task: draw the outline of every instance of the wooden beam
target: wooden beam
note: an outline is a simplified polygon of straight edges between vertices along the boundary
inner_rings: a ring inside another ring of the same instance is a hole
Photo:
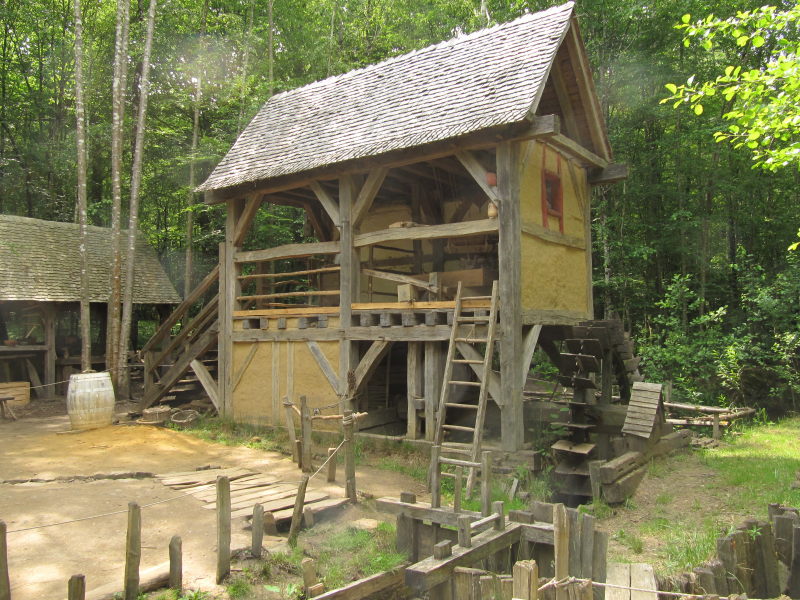
[[[377,367],[379,363],[391,346],[391,342],[383,340],[379,340],[372,343],[372,344],[358,364],[355,370],[355,390],[360,389],[362,385],[371,375]]]
[[[235,391],[235,390],[253,359],[258,349],[258,345],[253,344],[242,363],[237,370],[234,376],[231,388],[231,392]]]
[[[604,168],[595,168],[590,171],[588,181],[590,185],[601,185],[614,183],[628,178],[629,174],[629,166],[625,163],[610,163]]]
[[[340,242],[336,241],[318,242],[310,243],[288,244],[266,249],[251,251],[241,251],[235,253],[235,263],[268,261],[289,258],[305,257],[314,255],[333,254],[339,253],[340,249]]]
[[[194,372],[218,413],[220,412],[217,383],[214,381],[213,377],[205,365],[200,361],[196,359],[191,361],[190,366]]]
[[[348,383],[351,371],[355,370],[358,360],[358,346],[350,340],[347,334],[352,324],[352,302],[360,297],[360,287],[359,283],[360,269],[360,257],[353,245],[354,233],[353,215],[356,198],[356,185],[353,177],[349,175],[344,175],[339,179],[340,225],[341,244],[340,261],[340,326],[344,330],[345,336],[339,344],[339,376],[340,388],[339,393],[343,398],[348,392]],[[353,406],[344,407],[353,410]]]
[[[552,136],[548,140],[548,144],[557,149],[569,157],[574,159],[581,163],[583,166],[604,168],[608,166],[608,161],[583,146],[579,143],[564,135],[560,134]]]
[[[254,218],[262,202],[261,194],[254,194],[247,198],[241,215],[237,221],[233,241],[234,246],[238,247],[242,245],[246,236],[249,232]]]
[[[463,150],[456,153],[456,157],[494,204],[499,203],[499,198],[496,192],[496,187],[489,185],[487,179],[488,171],[477,159],[471,151],[467,150]]]
[[[578,139],[577,121],[574,108],[572,104],[565,80],[559,64],[559,52],[557,54],[550,72],[550,79],[553,85],[564,119],[564,127],[568,135],[574,139]]]
[[[429,590],[435,586],[450,580],[455,567],[469,565],[490,557],[520,541],[523,526],[519,524],[511,524],[501,531],[490,529],[474,536],[471,541],[472,545],[469,549],[458,546],[452,547],[452,555],[444,559],[437,559],[431,556],[407,568],[405,580],[407,585],[417,592],[423,592]]]
[[[436,294],[439,290],[438,286],[432,285],[429,281],[421,280],[413,276],[394,273],[366,268],[361,269],[362,274],[371,277],[378,278],[399,283],[408,284],[425,289]]]
[[[318,595],[313,596],[314,600],[359,600],[374,596],[380,592],[384,592],[388,595],[404,584],[406,563],[387,571],[382,572],[350,583],[343,587]]]
[[[305,342],[306,344],[324,375],[333,389],[334,393],[338,394],[340,387],[340,381],[329,361],[316,341],[310,340]]]
[[[357,173],[378,167],[394,168],[451,156],[455,151],[466,149],[472,150],[492,148],[505,141],[515,140],[520,141],[549,137],[560,132],[560,121],[557,115],[530,115],[516,123],[498,126],[450,139],[411,148],[406,148],[375,156],[354,159],[303,172],[235,185],[219,190],[208,190],[204,191],[206,204],[221,203],[257,191],[263,194],[270,194],[307,186],[314,180],[331,179],[347,174]]]
[[[483,219],[472,221],[435,225],[421,225],[410,227],[400,227],[381,230],[366,233],[355,236],[355,246],[360,247],[383,243],[389,241],[452,238],[494,233],[498,232],[498,223],[496,219]]]
[[[542,329],[542,325],[538,324],[531,327],[524,337],[522,344],[523,351],[520,358],[521,364],[521,372],[522,378],[521,382],[524,389],[530,367],[530,365]]]
[[[506,142],[499,145],[497,151],[497,169],[498,193],[500,197],[499,214],[500,231],[498,252],[499,258],[499,291],[501,300],[499,310],[502,335],[499,340],[501,374],[500,383],[504,405],[501,412],[501,436],[503,449],[507,451],[519,451],[524,441],[524,421],[523,417],[521,371],[519,359],[522,352],[521,332],[522,328],[521,309],[521,225],[520,202],[520,178],[521,164],[519,142]]]
[[[522,233],[534,237],[543,241],[554,243],[582,250],[586,249],[585,241],[579,237],[563,234],[557,231],[554,231],[536,223],[526,221],[522,223]]]
[[[338,205],[336,201],[325,188],[323,188],[319,181],[312,181],[309,186],[337,228],[340,224],[340,217]]]
[[[352,213],[352,227],[357,228],[361,220],[364,216],[371,206],[388,172],[388,168],[382,167],[371,169],[354,202]]]

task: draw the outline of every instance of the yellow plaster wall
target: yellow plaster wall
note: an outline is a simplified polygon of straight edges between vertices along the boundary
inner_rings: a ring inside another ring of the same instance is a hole
[[[521,285],[523,310],[552,311],[575,313],[577,317],[588,318],[591,293],[587,268],[586,220],[590,196],[585,170],[562,156],[560,160],[560,171],[563,196],[564,231],[562,236],[556,219],[549,219],[548,227],[550,234],[547,240],[536,234],[543,227],[541,197],[543,166],[554,173],[558,171],[558,152],[535,140],[523,145],[520,187],[522,226],[522,280]]]
[[[286,396],[298,403],[300,395],[306,395],[310,407],[317,408],[338,401],[337,395],[318,365],[316,360],[305,342],[284,341],[276,342],[267,341],[248,343],[236,342],[233,346],[233,373],[235,378],[254,344],[257,349],[233,393],[232,402],[233,417],[235,421],[262,425],[285,426],[285,419],[281,400]],[[318,341],[317,343],[334,371],[338,375],[339,341]],[[336,430],[338,426],[336,421],[316,421],[314,429]],[[277,354],[277,398],[273,400],[273,353]],[[277,403],[278,415],[273,414],[273,407]],[[336,414],[335,409],[324,414]],[[294,375],[289,377],[290,370]]]

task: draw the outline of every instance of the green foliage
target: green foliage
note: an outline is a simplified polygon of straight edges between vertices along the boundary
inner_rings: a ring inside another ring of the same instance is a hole
[[[741,11],[728,18],[718,18],[711,15],[692,23],[690,14],[683,15],[682,21],[676,28],[685,31],[684,46],[689,47],[694,40],[710,53],[725,45],[733,45],[748,55],[757,57],[757,65],[751,68],[741,64],[730,64],[716,78],[699,81],[693,74],[684,85],[666,84],[671,96],[661,102],[673,101],[675,107],[687,103],[698,116],[703,113],[703,103],[720,92],[727,104],[724,118],[732,122],[726,130],[714,132],[717,142],[728,141],[736,148],[747,147],[752,153],[756,166],[772,171],[790,165],[800,168],[800,48],[797,34],[800,17],[800,6],[795,5],[783,10],[768,5],[752,11]]]
[[[226,584],[226,590],[229,597],[234,600],[248,597],[252,590],[252,586],[246,578],[242,577],[235,577]]]

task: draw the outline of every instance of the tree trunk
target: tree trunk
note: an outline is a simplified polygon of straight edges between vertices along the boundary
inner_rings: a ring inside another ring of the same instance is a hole
[[[111,226],[112,234],[112,271],[110,287],[106,344],[106,368],[110,370],[115,389],[119,384],[119,362],[117,357],[120,339],[121,307],[121,186],[123,143],[123,130],[127,64],[127,48],[130,0],[117,0],[114,77],[112,84],[112,141],[111,154],[112,200]]]
[[[90,304],[88,278],[88,255],[86,246],[88,235],[87,212],[87,161],[83,69],[83,42],[82,19],[80,0],[74,0],[75,28],[75,94],[77,158],[77,210],[80,227],[80,237],[79,250],[81,262],[80,273],[80,317],[81,339],[81,371],[91,370],[91,329]]]
[[[145,121],[148,101],[150,56],[152,47],[154,24],[157,0],[150,0],[147,20],[145,44],[143,54],[136,131],[131,180],[127,249],[125,269],[125,285],[122,309],[122,317],[119,350],[118,348],[119,392],[122,397],[130,396],[130,379],[126,368],[126,358],[130,339],[132,318],[133,300],[135,254],[138,225],[139,194],[142,174],[142,162]]]

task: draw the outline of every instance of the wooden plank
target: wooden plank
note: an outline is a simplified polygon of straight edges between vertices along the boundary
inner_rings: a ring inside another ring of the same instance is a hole
[[[294,511],[294,502],[292,501],[286,508],[265,513],[271,515],[276,523],[281,523],[289,520],[292,518]],[[311,492],[306,494],[305,498],[304,511],[309,507],[317,503],[321,503],[328,500],[328,495],[316,492]],[[247,512],[242,516],[246,516]]]
[[[266,249],[250,251],[241,251],[235,253],[234,260],[237,264],[241,263],[269,261],[291,258],[297,258],[317,255],[334,254],[339,253],[340,249],[340,241],[330,241],[328,242],[316,242],[310,243],[288,244]]]
[[[474,564],[478,561],[488,558],[501,550],[508,548],[520,540],[522,524],[511,524],[502,531],[490,529],[472,537],[472,548],[454,547],[452,556],[441,560],[429,557],[411,566],[406,570],[405,581],[408,586],[418,593],[425,591],[450,579],[453,571],[456,567]]]
[[[604,500],[611,504],[623,502],[629,497],[633,495],[644,477],[646,471],[646,467],[640,467],[611,484],[606,484],[602,486]]]
[[[184,488],[199,485],[203,485],[215,482],[217,478],[222,475],[228,476],[231,479],[237,479],[256,474],[255,472],[249,469],[241,467],[233,467],[222,469],[207,469],[193,472],[175,473],[170,473],[156,476],[163,485],[176,488],[180,487]]]
[[[789,566],[789,577],[785,592],[790,598],[800,598],[800,526],[796,525],[793,530],[792,545],[791,562]]]
[[[653,567],[651,565],[642,563],[634,563],[630,565],[630,582],[631,588],[638,588],[652,591],[638,591],[632,590],[630,593],[630,600],[658,600],[658,588]]]
[[[394,273],[367,268],[362,268],[361,271],[363,275],[403,284],[408,284],[425,289],[436,294],[439,290],[439,287],[426,280],[421,280],[413,276]]]
[[[618,182],[628,178],[630,173],[628,164],[624,163],[611,163],[603,168],[595,168],[589,171],[588,183],[592,186],[610,184]]]
[[[629,588],[631,585],[631,564],[627,563],[608,563],[606,582],[615,586],[620,586],[624,588]],[[621,589],[616,587],[608,587],[605,591],[605,600],[631,600],[631,593],[629,589]]]
[[[640,452],[627,452],[615,458],[600,465],[598,470],[601,483],[606,484],[612,483],[622,476],[634,469],[643,463],[645,459],[645,455]]]
[[[296,490],[287,496],[264,502],[258,502],[263,508],[265,513],[269,512],[273,513],[276,521],[279,521],[291,518],[297,495]],[[322,492],[306,492],[304,500],[305,504],[309,504],[329,499],[329,495]],[[237,509],[232,512],[232,518],[247,517],[252,514],[252,507],[255,501]],[[288,515],[278,514],[282,511],[288,509]]]
[[[406,563],[391,570],[367,577],[348,584],[343,587],[325,593],[314,597],[314,600],[361,600],[382,592],[401,587],[404,585]]]
[[[563,504],[555,504],[553,508],[554,532],[555,577],[559,581],[569,576],[569,568],[570,562],[569,558],[570,550],[570,523],[567,511]]]
[[[280,499],[295,495],[297,488],[295,484],[282,484],[271,486],[268,488],[261,488],[254,490],[244,490],[245,493],[241,493],[232,497],[231,504],[232,509],[236,509],[252,507],[254,503],[262,503]],[[216,508],[215,503],[215,499],[211,500],[204,500],[208,503],[202,507],[205,509],[212,510]]]
[[[328,215],[331,219],[334,225],[338,227],[340,224],[340,219],[339,208],[337,202],[319,182],[315,180],[310,182],[309,186],[314,193]]]
[[[311,340],[306,342],[306,344],[320,369],[328,381],[334,393],[338,394],[340,385],[339,379],[331,364],[316,341]]]
[[[420,225],[409,227],[390,228],[361,234],[355,236],[354,245],[360,247],[384,243],[389,241],[410,240],[425,240],[463,237],[475,235],[495,233],[498,231],[498,223],[496,219],[484,219],[472,221],[466,221],[459,223],[454,223],[434,225]]]
[[[597,530],[594,535],[594,543],[592,565],[592,579],[597,582],[607,582],[607,551],[609,536],[607,532]],[[606,588],[596,586],[593,591],[594,600],[604,600],[606,595]]]
[[[190,366],[197,377],[206,393],[209,397],[218,413],[220,411],[217,385],[213,378],[213,377],[204,364],[196,359],[191,361]]]
[[[217,479],[217,497],[216,501],[217,511],[217,558],[216,583],[221,584],[224,579],[230,574],[231,558],[231,517],[230,483],[228,477],[222,476]]]

